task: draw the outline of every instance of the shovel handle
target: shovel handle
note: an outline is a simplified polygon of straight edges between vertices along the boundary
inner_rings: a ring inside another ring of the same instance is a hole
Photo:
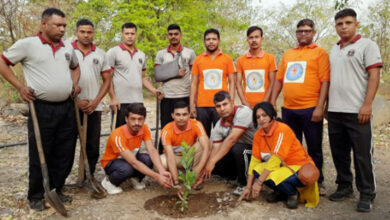
[[[160,112],[160,101],[157,95],[156,98],[156,125],[155,136],[155,140],[154,145],[155,147],[158,151],[159,153],[158,137],[159,128],[159,124],[160,118],[159,120]]]
[[[113,132],[116,128],[117,114],[118,109],[117,108],[115,112],[114,110],[113,116],[113,120],[112,123],[111,132]]]
[[[74,99],[74,106],[76,118],[78,133],[79,133],[80,147],[79,165],[78,168],[78,183],[82,183],[84,180],[84,160],[81,148],[83,135],[81,127],[81,122],[79,110],[76,99]]]

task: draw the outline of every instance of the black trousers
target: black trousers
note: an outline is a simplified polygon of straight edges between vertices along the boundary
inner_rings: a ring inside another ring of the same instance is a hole
[[[88,161],[91,173],[93,176],[99,157],[100,144],[101,122],[101,111],[94,111],[92,114],[88,115],[87,132],[87,136],[86,149]],[[83,122],[83,117],[84,115],[82,111],[80,111],[81,125]]]
[[[249,166],[250,159],[252,151],[251,152],[252,146],[248,144],[236,143],[231,149],[221,160],[217,162],[214,169],[212,173],[233,180],[237,179],[238,183],[245,187],[247,181],[247,173]]]
[[[160,107],[160,127],[161,129],[165,127],[165,125],[172,121],[173,121],[173,119],[171,115],[173,112],[174,108],[174,104],[179,101],[182,101],[188,104],[189,106],[189,97],[185,97],[181,98],[164,98],[161,100]],[[159,143],[159,153],[162,154],[163,148],[163,147],[160,140]]]
[[[215,125],[218,121],[220,118],[214,107],[197,107],[197,120],[201,122],[202,122],[203,125],[208,136],[209,138],[210,136],[212,126],[216,126]]]
[[[70,172],[73,164],[75,151],[75,146],[77,138],[77,127],[75,117],[74,105],[73,100],[69,99],[63,102],[57,103],[42,101],[38,100],[34,102],[37,115],[43,148],[44,153],[48,169],[50,186],[51,189],[55,188],[59,192],[62,188],[66,179]],[[36,142],[31,115],[29,115],[28,119],[29,165],[29,177],[28,200],[36,199],[38,200],[43,199],[44,192],[40,161],[37,149]]]
[[[118,109],[117,113],[116,128],[117,128],[125,124],[126,123],[125,119],[126,115],[126,108],[132,103],[121,103],[120,105],[120,109]],[[111,115],[113,116],[114,112],[112,111],[111,110]],[[112,117],[111,122],[112,124],[113,117]]]
[[[376,186],[373,162],[373,140],[371,127],[371,123],[361,124],[358,123],[358,114],[344,113],[328,112],[328,125],[330,146],[334,164],[336,168],[337,174],[336,182],[341,188],[348,187],[352,187],[353,177],[351,170],[351,148],[353,152],[356,179],[356,185],[359,192],[368,195],[375,195]]]

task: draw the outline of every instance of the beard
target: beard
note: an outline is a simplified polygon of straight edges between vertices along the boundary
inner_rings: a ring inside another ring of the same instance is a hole
[[[206,49],[209,53],[213,53],[219,49],[218,47],[217,47],[213,49],[208,48],[210,47],[206,47]]]

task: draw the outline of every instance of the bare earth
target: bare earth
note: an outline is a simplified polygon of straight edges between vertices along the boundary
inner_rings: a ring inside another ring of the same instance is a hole
[[[283,203],[268,204],[263,197],[270,192],[267,188],[258,200],[250,202],[240,202],[232,208],[230,207],[215,214],[196,218],[201,219],[298,219],[367,219],[375,220],[390,219],[390,190],[388,186],[390,182],[390,123],[374,129],[375,150],[374,154],[377,185],[377,195],[372,212],[368,213],[359,213],[355,211],[359,195],[356,190],[354,198],[341,202],[330,202],[326,197],[322,197],[319,206],[314,209],[305,208],[302,203],[297,210],[288,210]],[[73,196],[72,204],[66,205],[71,219],[170,219],[169,217],[161,215],[154,211],[146,210],[144,206],[146,201],[160,195],[175,194],[173,190],[162,189],[155,181],[149,179],[147,189],[138,192],[125,184],[123,193],[100,200],[91,199],[87,190],[69,186],[65,187],[65,193]],[[42,212],[30,211],[26,200],[27,184],[27,145],[0,149],[0,219],[7,219],[65,219],[50,208]],[[11,119],[0,117],[0,144],[23,141],[27,139],[26,120],[22,116]],[[336,187],[334,183],[335,177],[335,171],[330,153],[326,125],[324,135],[324,154],[325,184],[329,195]],[[231,192],[235,189],[225,181],[219,178],[215,178],[207,182],[202,190],[193,193],[222,192]],[[148,124],[153,128],[155,123],[155,102],[150,100],[146,102],[148,112]],[[77,178],[78,157],[78,145],[74,167],[66,182],[68,184],[75,183]],[[109,133],[109,124],[110,116],[107,112],[103,117],[102,133]],[[95,175],[98,180],[103,179],[104,173],[99,163]],[[104,150],[107,136],[101,138],[101,154]]]

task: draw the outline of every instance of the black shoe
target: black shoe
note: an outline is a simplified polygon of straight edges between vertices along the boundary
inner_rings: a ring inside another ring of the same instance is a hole
[[[361,193],[359,202],[357,206],[357,211],[362,212],[370,212],[372,209],[372,205],[375,198],[375,195],[368,195],[362,194]]]
[[[279,192],[275,191],[274,191],[266,197],[266,201],[269,203],[274,203],[285,200],[287,199],[286,195],[283,194]]]
[[[42,211],[47,208],[46,207],[44,204],[44,200],[42,199],[40,200],[34,199],[30,200],[29,199],[29,203],[30,209],[37,211]]]
[[[350,198],[353,197],[353,190],[351,186],[349,187],[345,187],[341,188],[340,185],[337,190],[332,194],[329,196],[329,200],[334,201],[342,201],[346,199],[346,198]]]
[[[287,208],[292,209],[297,209],[298,207],[298,200],[296,195],[292,196],[288,196],[286,204]]]
[[[61,192],[57,192],[57,194],[59,198],[62,203],[66,203],[70,204],[72,201],[73,200],[71,196],[67,195],[65,195]]]

